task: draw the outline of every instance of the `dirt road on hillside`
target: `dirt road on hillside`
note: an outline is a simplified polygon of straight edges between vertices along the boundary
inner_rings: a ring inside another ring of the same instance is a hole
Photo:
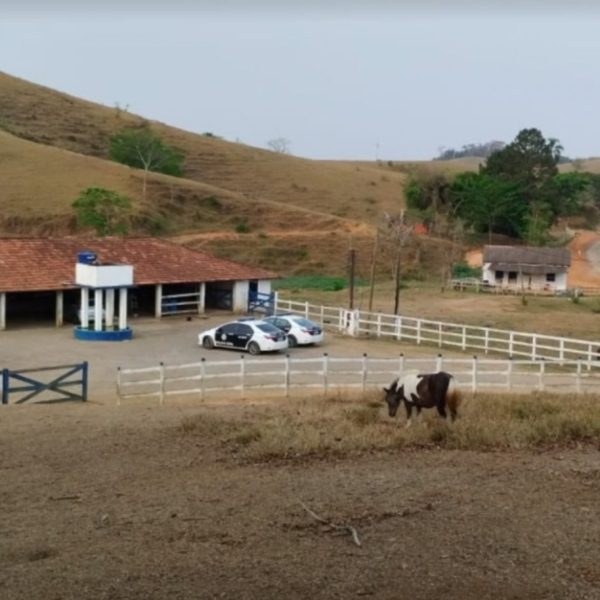
[[[600,237],[599,232],[578,230],[568,246],[571,252],[571,265],[568,275],[568,288],[600,287]]]

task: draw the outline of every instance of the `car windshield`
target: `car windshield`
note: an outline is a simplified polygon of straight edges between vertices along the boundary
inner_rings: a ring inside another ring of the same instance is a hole
[[[315,323],[309,320],[302,318],[295,318],[294,321],[300,325],[302,327],[309,328],[316,327]]]
[[[270,323],[260,323],[262,324],[257,324],[257,327],[262,331],[268,333],[279,333],[282,331]]]

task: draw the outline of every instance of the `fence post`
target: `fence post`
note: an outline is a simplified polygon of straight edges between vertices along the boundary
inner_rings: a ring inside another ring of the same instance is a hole
[[[309,304],[307,300],[305,303],[305,307],[304,311],[305,317],[307,320],[309,317]]]
[[[509,345],[508,350],[509,358],[512,358],[513,354],[514,335],[514,331],[510,331],[509,334]]]
[[[205,400],[205,388],[206,366],[206,360],[203,356],[201,359],[200,368],[200,375],[201,379],[200,384],[200,392],[201,400]]]
[[[485,328],[484,333],[484,351],[486,355],[488,354],[489,350],[489,335],[490,331],[489,328]]]
[[[477,385],[478,365],[478,361],[477,356],[473,356],[472,367],[472,391],[475,392],[477,391]]]
[[[324,323],[324,307],[322,304],[320,307],[320,324],[323,329]]]
[[[88,378],[89,366],[87,361],[82,362],[82,392],[81,390],[82,397],[82,401],[87,401],[88,397]]]
[[[240,357],[240,382],[241,398],[243,399],[245,396],[245,366],[244,357],[242,354]]]
[[[538,373],[539,380],[538,387],[541,392],[545,389],[544,383],[545,367],[545,363],[543,357],[542,359],[539,364],[540,364],[539,375]]]
[[[578,359],[577,362],[576,383],[576,393],[579,394],[581,393],[581,374],[582,376],[581,369],[581,359]]]
[[[9,371],[6,367],[2,371],[2,404],[8,405],[9,401]]]
[[[285,372],[284,376],[285,392],[285,397],[289,399],[290,385],[290,355],[286,353],[285,360]]]
[[[559,353],[559,357],[561,366],[565,365],[564,364],[564,338],[560,338]]]
[[[421,320],[417,318],[416,335],[416,340],[418,346],[421,342]]]
[[[362,385],[362,390],[364,393],[366,389],[367,373],[367,354],[363,352],[362,367],[362,373],[361,377]]]
[[[117,368],[117,406],[121,406],[121,368],[119,365]]]
[[[402,317],[397,315],[396,320],[396,334],[397,340],[401,341],[402,335]]]
[[[441,348],[442,346],[442,323],[440,322],[438,322],[438,347]]]
[[[324,394],[327,394],[328,390],[328,363],[329,365],[328,357],[328,353],[324,353],[323,358],[323,382]]]
[[[507,373],[507,389],[510,390],[512,389],[512,379],[513,365],[513,361],[512,356],[508,358]]]
[[[380,311],[377,316],[377,336],[378,338],[381,337],[381,320],[382,316]]]
[[[462,350],[465,351],[466,347],[466,328],[464,325],[462,328]]]
[[[165,367],[163,362],[160,362],[159,373],[159,401],[160,405],[164,405],[165,385]]]
[[[440,372],[442,369],[442,354],[438,354],[436,358],[436,367],[435,365],[436,372]]]
[[[399,359],[399,376],[401,377],[404,371],[404,358],[405,358],[403,353],[401,353]]]
[[[588,359],[587,370],[590,371],[592,367],[592,344],[588,344]]]

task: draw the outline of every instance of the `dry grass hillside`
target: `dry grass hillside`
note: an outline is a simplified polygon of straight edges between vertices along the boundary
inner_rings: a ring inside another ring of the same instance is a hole
[[[169,143],[185,153],[184,177],[233,192],[251,199],[263,199],[320,211],[324,210],[333,215],[368,221],[374,221],[382,210],[393,211],[399,209],[403,201],[403,173],[381,173],[377,168],[348,163],[333,163],[303,159],[229,142],[213,137],[191,133],[153,121],[151,127]],[[108,158],[109,137],[122,128],[142,125],[146,120],[129,113],[89,102],[0,73],[0,128],[21,138],[100,158]]]

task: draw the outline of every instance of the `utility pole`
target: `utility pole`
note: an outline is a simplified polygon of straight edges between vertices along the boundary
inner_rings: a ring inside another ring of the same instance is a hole
[[[379,230],[377,229],[374,243],[371,263],[370,282],[370,287],[368,309],[369,312],[372,312],[374,291],[375,279],[375,270],[377,254],[378,250],[379,238]]]
[[[349,310],[354,310],[354,299],[355,279],[356,257],[356,249],[350,249],[349,254]]]

